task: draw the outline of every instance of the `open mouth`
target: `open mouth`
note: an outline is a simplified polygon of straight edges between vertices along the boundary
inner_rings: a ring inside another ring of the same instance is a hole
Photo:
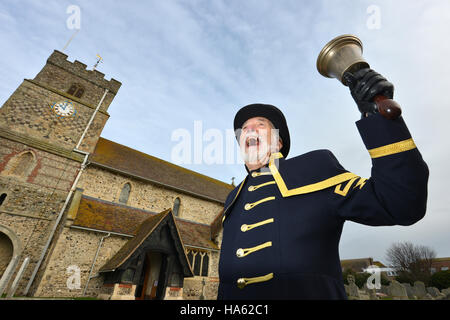
[[[246,145],[247,147],[258,146],[260,143],[260,139],[257,137],[250,137],[249,138],[248,137],[246,141]]]

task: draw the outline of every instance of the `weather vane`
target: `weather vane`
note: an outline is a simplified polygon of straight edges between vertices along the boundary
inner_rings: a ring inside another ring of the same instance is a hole
[[[103,58],[98,54],[96,55],[98,59],[97,60],[96,64],[94,65],[93,70],[94,71],[98,65],[98,64],[103,62]]]

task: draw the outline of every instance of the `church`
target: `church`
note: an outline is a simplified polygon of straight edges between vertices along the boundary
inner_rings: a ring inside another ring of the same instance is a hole
[[[106,80],[100,71],[87,69],[86,65],[78,61],[70,62],[66,54],[55,50],[34,79],[25,79],[0,109],[0,296],[57,297],[89,297],[108,300],[161,299],[216,299],[218,286],[218,264],[222,233],[221,226],[223,206],[227,196],[234,186],[173,164],[101,137],[102,131],[109,117],[108,109],[122,84],[114,79]]]

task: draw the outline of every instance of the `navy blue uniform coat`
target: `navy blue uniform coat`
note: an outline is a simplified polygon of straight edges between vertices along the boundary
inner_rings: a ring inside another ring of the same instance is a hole
[[[317,150],[289,159],[284,159],[280,153],[273,154],[269,164],[262,168],[250,172],[247,176],[227,197],[224,208],[223,225],[223,236],[219,266],[219,286],[218,299],[346,299],[338,250],[339,242],[344,222],[348,220],[371,226],[410,225],[421,219],[426,211],[428,168],[416,146],[402,118],[388,120],[377,114],[355,122],[372,160],[371,178],[364,179],[344,169],[329,150]]]

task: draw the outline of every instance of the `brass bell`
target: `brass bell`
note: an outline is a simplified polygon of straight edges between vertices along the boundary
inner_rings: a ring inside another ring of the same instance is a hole
[[[360,39],[353,35],[343,35],[335,38],[326,44],[321,51],[317,59],[317,68],[320,74],[321,74],[325,77],[337,79],[347,86],[343,77],[343,76],[346,71],[353,73],[363,68],[370,68],[369,64],[362,58],[363,47]]]
[[[369,64],[362,58],[363,48],[362,43],[360,39],[353,35],[346,34],[337,37],[328,42],[319,53],[316,64],[318,72],[325,77],[331,78],[335,78],[342,82],[345,86],[349,86],[343,76],[347,72],[354,73],[363,68],[370,68]],[[396,102],[381,95],[377,95],[373,100],[377,104],[378,110],[382,116],[388,119],[394,119],[399,117],[401,113],[401,108]]]

